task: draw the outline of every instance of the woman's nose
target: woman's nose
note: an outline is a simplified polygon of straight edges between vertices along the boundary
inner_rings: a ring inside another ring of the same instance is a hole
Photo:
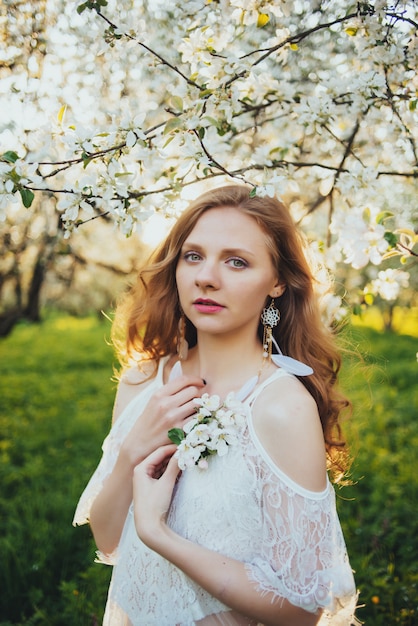
[[[219,276],[219,272],[216,266],[216,264],[207,260],[201,264],[197,273],[195,277],[195,284],[202,288],[218,288],[220,279]]]

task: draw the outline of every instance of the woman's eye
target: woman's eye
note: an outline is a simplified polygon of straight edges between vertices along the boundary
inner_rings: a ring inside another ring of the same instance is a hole
[[[240,258],[232,258],[227,262],[233,267],[239,269],[246,267],[248,266],[247,262]]]
[[[201,257],[198,253],[191,251],[190,252],[186,252],[184,255],[184,259],[187,261],[194,262],[198,261],[202,258]]]

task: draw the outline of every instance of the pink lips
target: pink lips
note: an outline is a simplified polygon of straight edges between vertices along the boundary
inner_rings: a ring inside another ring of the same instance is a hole
[[[212,314],[221,311],[224,307],[216,302],[211,300],[205,299],[196,299],[193,304],[196,310],[202,313],[207,313]]]

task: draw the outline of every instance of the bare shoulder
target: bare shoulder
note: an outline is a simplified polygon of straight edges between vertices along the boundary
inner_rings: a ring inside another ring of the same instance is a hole
[[[154,362],[149,362],[141,365],[141,367],[135,366],[124,371],[119,381],[114,404],[112,422],[115,423],[124,410],[133,399],[135,397],[142,392],[144,388],[155,376],[158,368]]]
[[[296,377],[284,376],[270,383],[262,392],[255,402],[253,410],[253,421],[255,431],[262,445],[275,464],[280,469],[290,478],[304,488],[313,491],[322,491],[326,485],[326,462],[325,447],[322,428],[316,402],[301,382]]]

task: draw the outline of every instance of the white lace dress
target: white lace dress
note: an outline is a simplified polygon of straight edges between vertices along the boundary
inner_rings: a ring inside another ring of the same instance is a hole
[[[329,482],[323,492],[309,491],[296,484],[275,465],[263,448],[253,428],[251,410],[254,401],[265,386],[278,377],[292,375],[279,368],[270,378],[256,388],[245,401],[248,423],[239,445],[229,447],[228,455],[210,457],[208,470],[195,468],[185,470],[177,484],[167,522],[177,533],[190,540],[246,564],[249,579],[259,586],[260,591],[272,592],[311,612],[324,609],[319,625],[346,626],[356,623],[354,613],[357,594],[336,509],[334,489]],[[136,534],[131,506],[118,549],[111,558],[99,557],[101,561],[114,566],[103,626],[229,626],[256,625],[254,621],[239,615],[213,597],[172,564],[144,545]],[[150,397],[163,383],[163,369],[166,359],[162,359],[155,379],[133,399],[113,426],[103,445],[103,457],[80,499],[73,524],[81,524],[88,522],[91,505],[113,467],[121,445]]]

